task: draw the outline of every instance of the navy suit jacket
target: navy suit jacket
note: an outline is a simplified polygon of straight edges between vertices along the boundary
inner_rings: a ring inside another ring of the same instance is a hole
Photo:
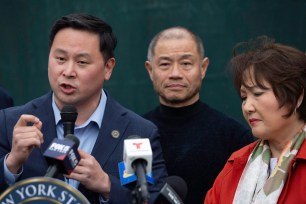
[[[167,175],[165,164],[162,154],[157,127],[150,122],[146,120],[129,110],[123,107],[108,95],[106,106],[101,128],[95,144],[91,154],[99,163],[104,171],[109,175],[111,182],[111,190],[109,203],[116,203],[120,204],[131,203],[131,193],[132,187],[122,187],[119,178],[118,163],[123,160],[123,140],[132,135],[137,135],[151,139],[150,140],[153,153],[152,173],[156,184],[148,187],[151,195],[150,200],[152,204],[161,188]],[[42,130],[44,142],[40,148],[35,148],[23,166],[23,172],[18,180],[20,180],[32,177],[43,176],[45,175],[48,165],[43,155],[43,153],[57,135],[54,116],[52,108],[52,92],[33,100],[22,106],[0,110],[0,192],[4,190],[8,187],[4,180],[4,168],[3,164],[5,155],[10,152],[12,145],[12,141],[13,129],[21,114],[31,114],[37,116],[42,122]],[[99,195],[86,189],[83,185],[79,185],[79,189],[87,198],[92,203],[99,203]],[[112,137],[111,132],[114,130],[118,130],[121,135],[117,138]]]

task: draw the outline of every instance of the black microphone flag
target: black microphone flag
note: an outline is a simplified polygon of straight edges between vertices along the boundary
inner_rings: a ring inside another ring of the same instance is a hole
[[[62,140],[55,138],[48,148],[44,153],[44,156],[49,164],[50,165],[45,176],[48,177],[57,177],[58,172],[59,173],[70,174],[77,165],[80,160],[80,156],[77,149],[79,145],[79,141],[78,138],[71,134],[68,134],[64,140]]]

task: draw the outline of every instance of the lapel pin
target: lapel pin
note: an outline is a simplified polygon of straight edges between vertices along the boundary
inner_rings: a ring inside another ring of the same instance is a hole
[[[120,134],[118,130],[113,130],[111,133],[111,134],[113,138],[117,138],[121,135]]]

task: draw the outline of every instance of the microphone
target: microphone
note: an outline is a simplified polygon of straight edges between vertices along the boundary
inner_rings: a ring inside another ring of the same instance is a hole
[[[147,138],[141,138],[135,135],[136,136],[130,136],[128,139],[124,140],[124,148],[123,157],[125,169],[125,174],[135,174],[137,178],[136,191],[136,197],[143,201],[149,201],[148,183],[146,173],[151,174],[152,168],[152,151],[149,139]]]
[[[80,156],[77,150],[77,149],[79,145],[79,139],[75,136],[71,134],[67,134],[64,140],[61,140],[57,138],[54,139],[48,148],[44,153],[44,156],[49,164],[49,166],[45,175],[45,177],[50,177],[57,178],[59,174],[59,173],[70,174],[77,165],[80,160]]]
[[[74,134],[74,129],[76,120],[78,115],[77,110],[74,106],[70,105],[64,105],[60,113],[63,124],[64,133],[64,137],[69,134]]]
[[[180,177],[176,176],[170,176],[166,178],[166,182],[160,191],[159,195],[156,200],[155,203],[156,204],[184,204],[184,202],[183,202],[185,199],[188,191],[186,182]]]

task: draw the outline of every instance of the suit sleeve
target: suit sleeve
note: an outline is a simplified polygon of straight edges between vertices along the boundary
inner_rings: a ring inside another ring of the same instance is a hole
[[[5,181],[4,170],[4,161],[5,157],[10,151],[11,147],[7,137],[5,115],[3,110],[0,110],[0,125],[1,123],[0,130],[0,193],[4,191],[8,186]]]

